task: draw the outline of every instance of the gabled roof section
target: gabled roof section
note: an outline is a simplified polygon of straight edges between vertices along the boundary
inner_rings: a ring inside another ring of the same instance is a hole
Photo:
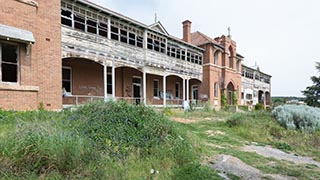
[[[218,42],[204,34],[198,31],[191,33],[191,43],[198,46],[206,44],[211,43],[219,47],[223,48],[223,46],[218,43]]]
[[[168,36],[169,34],[159,20],[158,22],[156,22],[148,26],[148,28],[152,29],[160,33]]]

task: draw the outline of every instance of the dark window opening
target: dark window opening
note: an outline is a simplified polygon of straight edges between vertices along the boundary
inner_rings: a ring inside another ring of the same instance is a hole
[[[195,63],[195,60],[194,55],[191,55],[191,62],[194,63]]]
[[[113,75],[109,74],[107,76],[107,94],[112,94],[112,76]]]
[[[185,51],[183,49],[181,52],[181,59],[185,60]]]
[[[180,84],[177,82],[175,85],[175,96],[176,98],[180,98]]]
[[[160,42],[156,40],[154,40],[154,50],[160,52]]]
[[[68,26],[72,27],[72,16],[71,18],[72,14],[71,11],[65,10],[62,9],[61,12],[61,23]]]
[[[102,23],[100,22],[98,26],[99,30],[99,35],[104,37],[108,37],[108,33],[107,28],[108,30],[108,25],[104,23]]]
[[[111,26],[111,39],[115,40],[119,40],[119,34],[118,30],[119,30],[117,27]]]
[[[66,91],[67,92],[71,93],[71,69],[69,68],[63,68],[62,71],[62,86]]]
[[[92,20],[87,20],[87,32],[96,34],[97,32],[97,22]]]
[[[190,62],[190,54],[191,53],[187,52],[187,61]]]
[[[177,51],[176,58],[180,59],[181,58],[181,54],[179,48]]]
[[[153,50],[153,40],[150,38],[148,38],[147,41],[147,48]]]
[[[160,44],[161,48],[160,46],[160,51],[161,53],[165,53],[165,43],[161,42]]]
[[[143,38],[139,36],[137,36],[137,46],[142,48],[143,46]]]
[[[136,45],[136,40],[135,42],[136,35],[132,33],[129,32],[129,44],[132,45]]]
[[[77,15],[74,15],[74,28],[80,30],[85,31],[85,18],[81,16]]]
[[[17,53],[18,47],[14,45],[6,44],[1,44],[2,46],[1,50],[2,54],[1,64],[2,80],[4,82],[18,82],[18,55]]]
[[[127,31],[121,29],[120,32],[121,36],[120,41],[124,43],[127,43],[128,42],[127,35]]]
[[[154,97],[159,97],[159,81],[158,80],[154,80]]]
[[[175,48],[171,48],[171,52],[170,56],[172,57],[176,57],[175,56],[176,52],[175,54],[176,50]]]
[[[167,55],[170,56],[170,47],[167,47]]]

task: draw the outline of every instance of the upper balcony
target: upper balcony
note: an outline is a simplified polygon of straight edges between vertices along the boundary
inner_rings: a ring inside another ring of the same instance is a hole
[[[123,20],[121,16],[117,17],[106,12],[102,13],[91,7],[75,3],[72,4],[67,1],[62,1],[61,6],[62,42],[62,58],[71,57],[77,57],[90,59],[100,63],[104,63],[110,66],[127,66],[139,69],[142,69],[148,73],[163,75],[176,75],[185,78],[193,78],[202,80],[202,49],[182,41],[169,35],[157,31],[153,28],[140,24],[135,21],[128,22]]]

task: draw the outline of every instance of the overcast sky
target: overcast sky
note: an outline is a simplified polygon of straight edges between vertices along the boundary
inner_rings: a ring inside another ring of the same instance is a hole
[[[314,75],[318,75],[315,66],[315,62],[320,60],[320,0],[314,0],[220,0],[116,0],[91,0],[91,1],[148,25],[154,23],[156,12],[158,20],[164,25],[169,34],[181,38],[182,36],[182,21],[189,19],[192,23],[191,32],[200,31],[214,38],[228,33],[227,29],[230,25],[232,38],[237,42],[237,52],[245,57],[243,64],[253,67],[256,61],[262,72],[272,75],[272,96],[302,96],[301,91],[311,84],[310,76]]]

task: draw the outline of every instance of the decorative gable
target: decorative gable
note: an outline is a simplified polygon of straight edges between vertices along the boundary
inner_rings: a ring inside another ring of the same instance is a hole
[[[148,25],[149,28],[156,31],[160,33],[168,36],[169,34],[161,23],[160,21],[159,21],[155,23],[150,25],[149,27]]]

